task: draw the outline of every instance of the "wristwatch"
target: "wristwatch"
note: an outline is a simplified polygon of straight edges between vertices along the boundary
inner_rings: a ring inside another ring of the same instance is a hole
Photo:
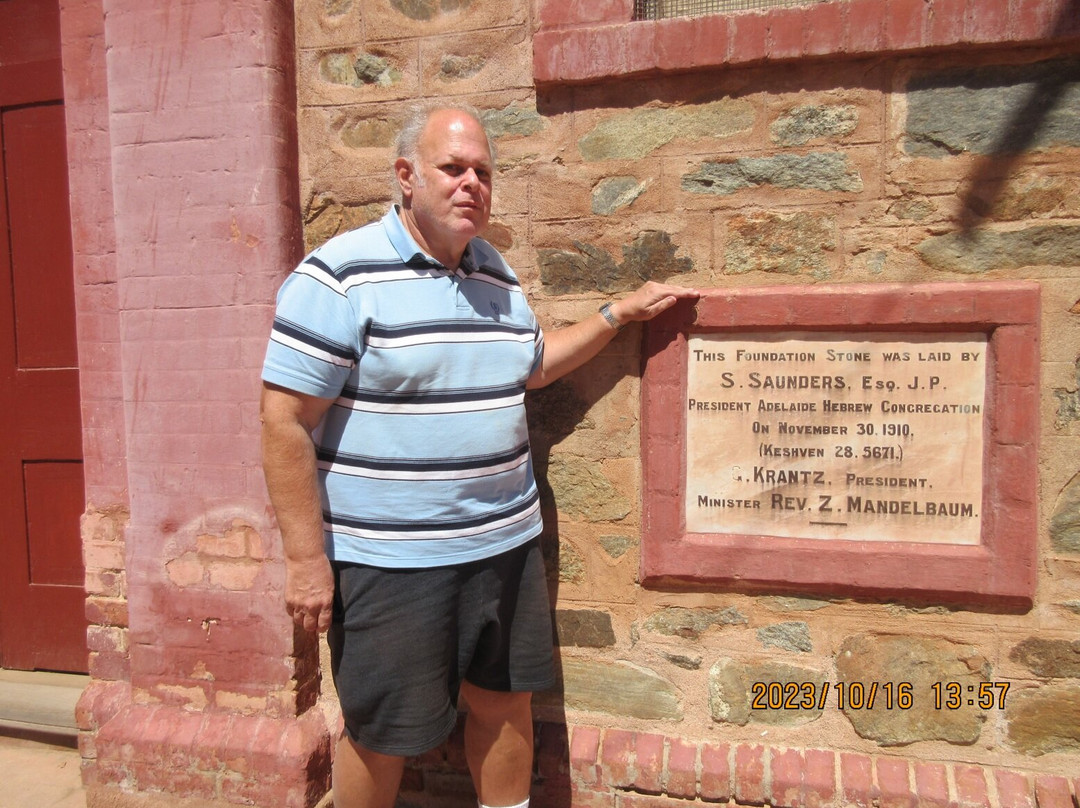
[[[617,331],[621,331],[625,324],[618,321],[611,310],[612,308],[612,303],[608,302],[600,307],[599,312],[610,326]]]

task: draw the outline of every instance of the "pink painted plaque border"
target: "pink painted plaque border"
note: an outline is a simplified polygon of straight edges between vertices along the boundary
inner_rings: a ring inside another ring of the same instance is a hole
[[[650,323],[645,331],[642,394],[643,527],[640,577],[647,586],[702,587],[942,603],[970,603],[1010,610],[1029,608],[1034,594],[1037,527],[1037,471],[1039,420],[1039,285],[1026,282],[974,282],[915,285],[850,285],[709,290],[696,304],[679,305]],[[983,515],[980,545],[968,546],[869,541],[830,541],[752,535],[686,532],[684,514],[687,338],[690,333],[761,332],[796,330],[934,333],[953,331],[982,332],[987,335],[987,386],[984,425]]]

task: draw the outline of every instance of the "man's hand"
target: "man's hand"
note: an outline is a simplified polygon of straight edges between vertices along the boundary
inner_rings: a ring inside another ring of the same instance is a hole
[[[621,325],[635,321],[644,321],[649,320],[676,304],[679,299],[697,298],[701,293],[696,289],[648,281],[631,295],[613,303],[610,310],[612,314]]]
[[[331,566],[324,554],[311,559],[302,561],[286,560],[286,583],[285,594],[286,610],[297,625],[308,631],[324,632],[330,627],[334,592],[334,578]]]
[[[526,386],[530,389],[542,387],[579,367],[598,353],[615,335],[616,329],[599,313],[572,326],[545,333],[545,345],[542,363],[529,378]],[[613,303],[608,310],[620,326],[633,321],[648,321],[677,303],[681,299],[700,298],[700,291],[694,289],[649,281],[629,296]]]

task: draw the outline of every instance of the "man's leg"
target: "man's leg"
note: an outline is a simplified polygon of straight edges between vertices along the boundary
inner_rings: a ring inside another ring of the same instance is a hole
[[[338,743],[332,773],[333,800],[335,808],[393,808],[399,788],[404,766],[404,758],[380,754],[358,745],[349,738],[347,733],[343,733]]]
[[[481,688],[464,681],[461,686],[461,693],[468,705],[465,733],[465,754],[480,803],[491,807],[516,806],[528,799],[530,790],[533,754],[533,728],[531,706],[531,693],[498,692]]]

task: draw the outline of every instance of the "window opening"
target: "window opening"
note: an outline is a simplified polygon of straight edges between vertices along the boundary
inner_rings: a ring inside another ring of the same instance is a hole
[[[634,20],[652,20],[676,17],[691,17],[775,8],[811,5],[827,2],[834,2],[838,0],[634,0]]]

